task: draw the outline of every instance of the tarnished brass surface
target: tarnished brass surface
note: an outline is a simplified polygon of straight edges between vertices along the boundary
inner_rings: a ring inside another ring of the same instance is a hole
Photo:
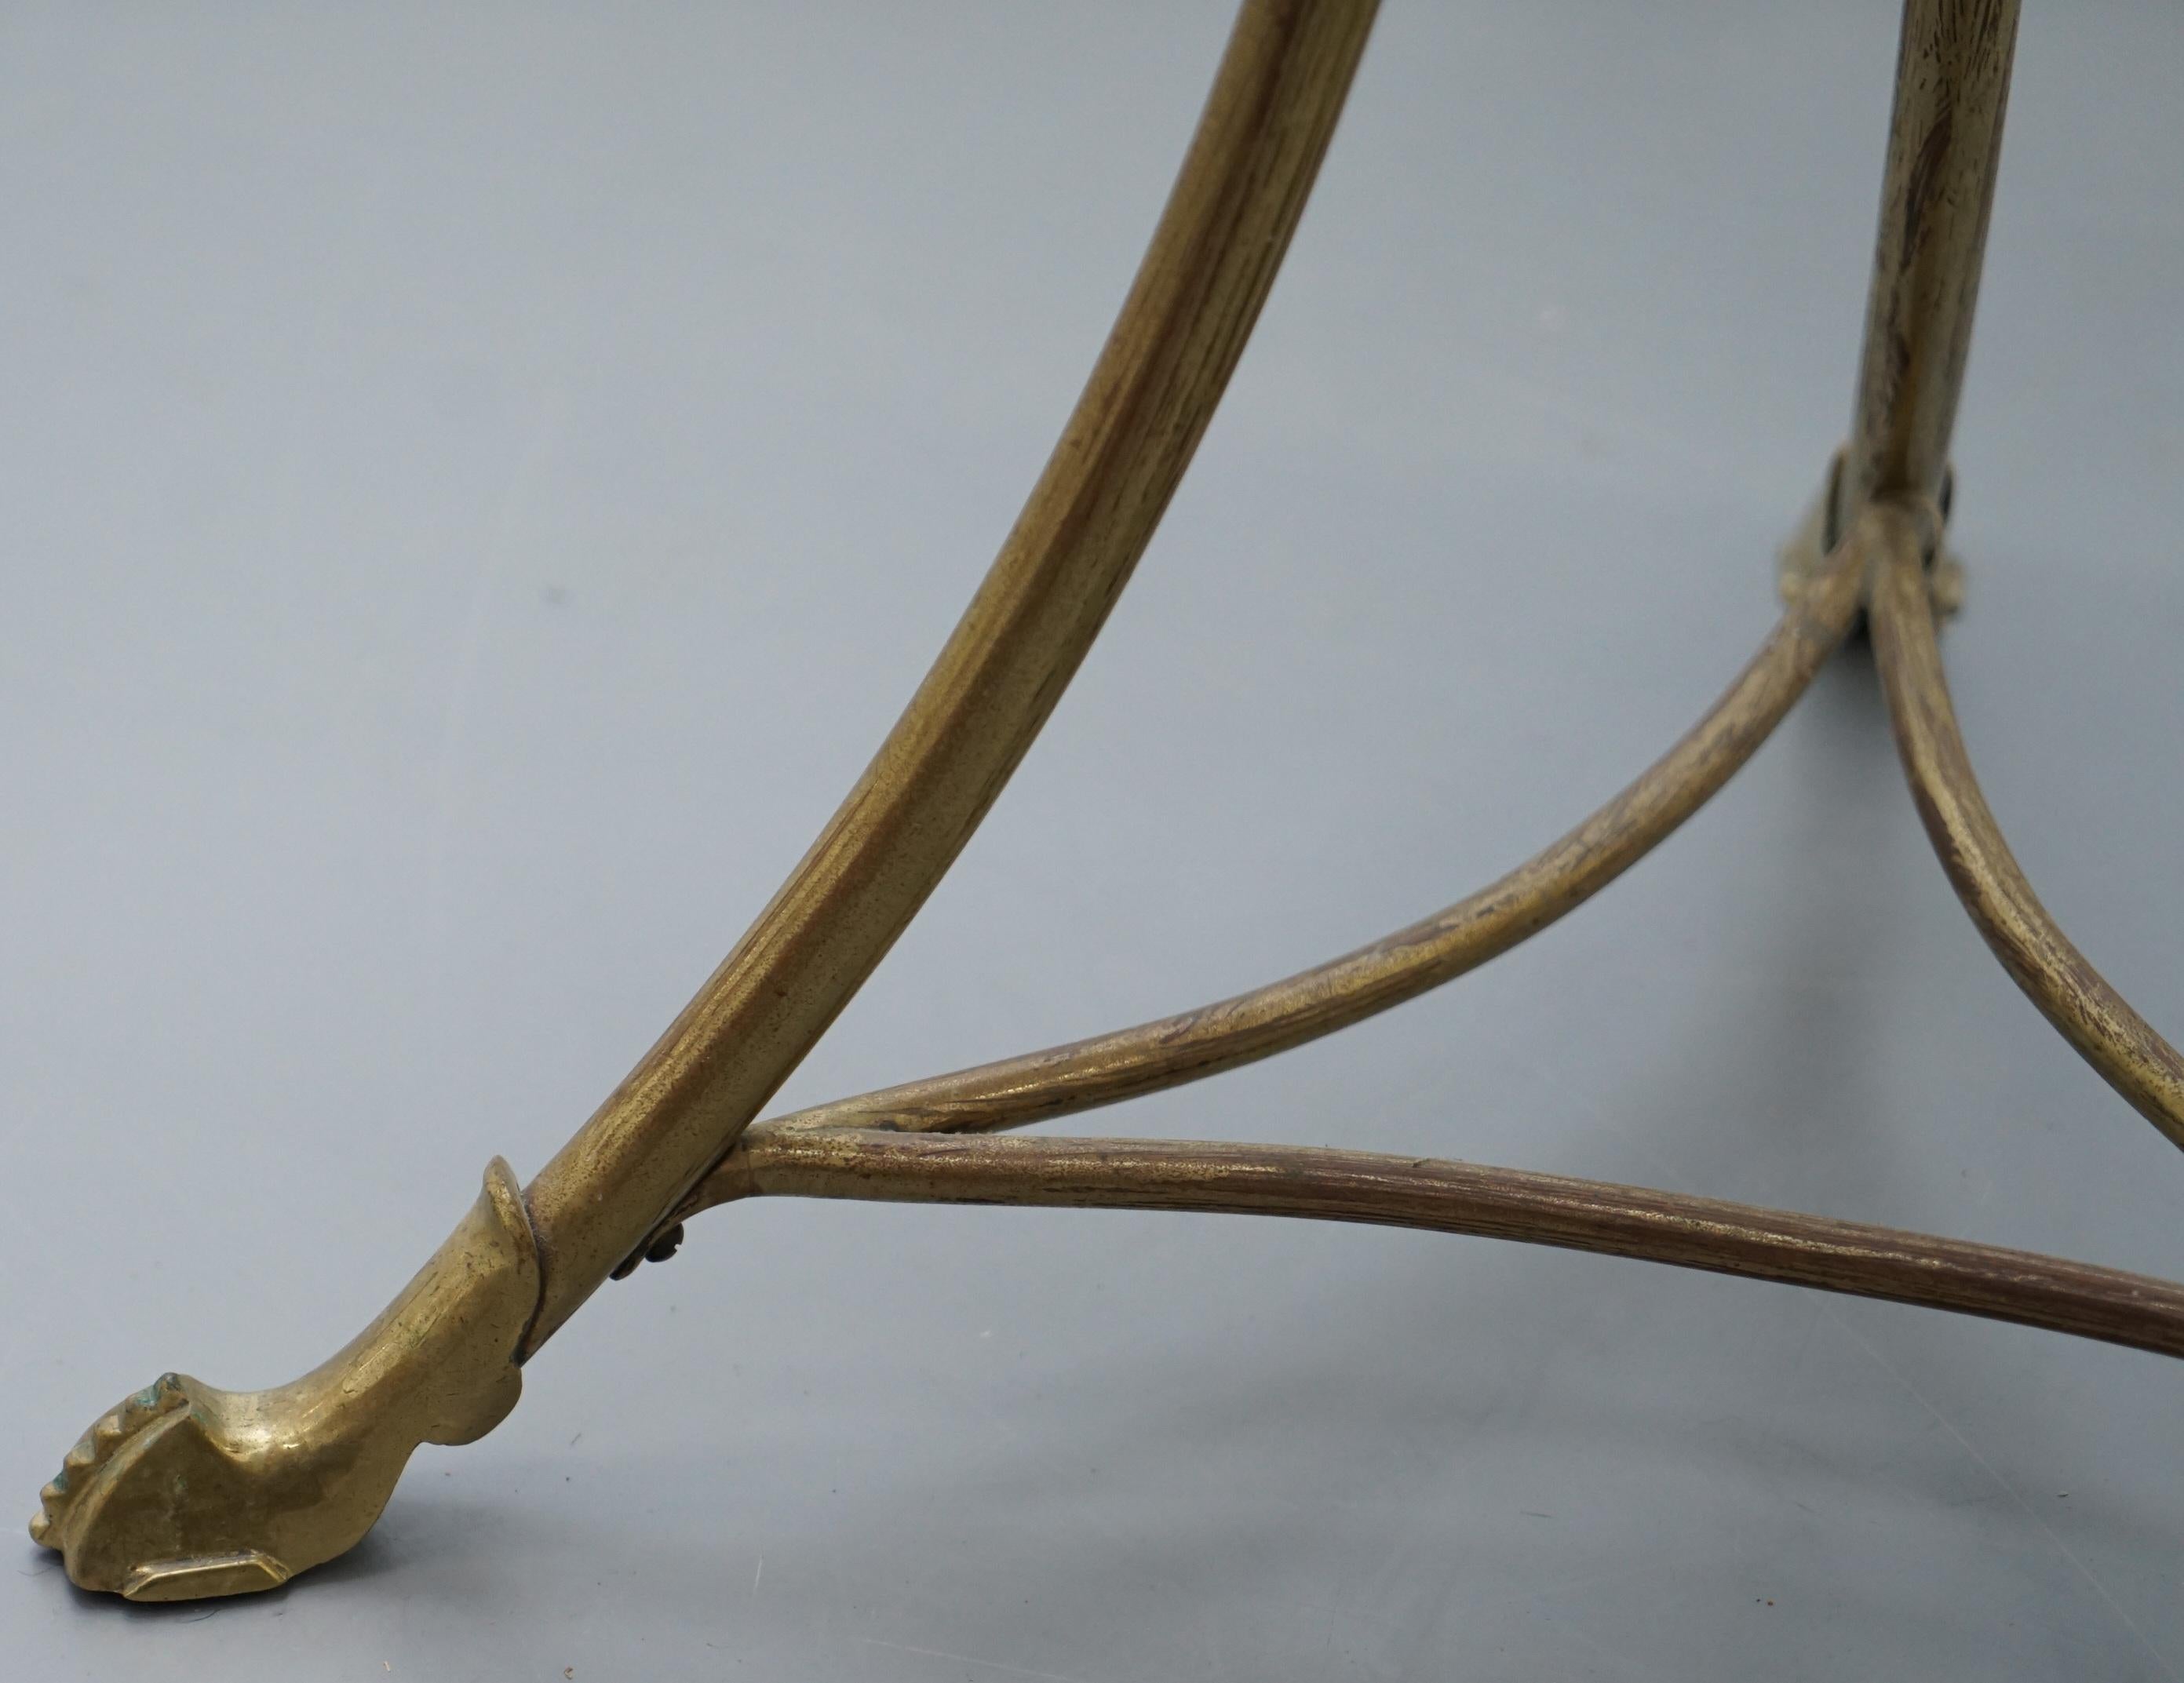
[[[1937,849],[1996,951],[2073,1044],[2172,1140],[2184,1145],[2184,1062],[2092,972],[2033,898],[1978,794],[1942,683],[1932,615],[1954,588],[1942,545],[1948,455],[1993,189],[2017,14],[2016,0],[1908,0],[1853,433],[1783,572],[1787,611],[1760,654],[1695,729],[1623,793],[1536,858],[1455,907],[1340,959],[1223,1003],[1112,1034],[745,1127],[890,946],[987,811],[1067,685],[1149,539],[1242,350],[1314,178],[1371,24],[1371,0],[1245,0],[1184,164],[1114,331],[1045,470],[967,612],[864,777],[744,939],[625,1082],[526,1190],[496,1159],[476,1205],[411,1285],[359,1339],[304,1379],[263,1393],[227,1393],[170,1373],[117,1407],[70,1452],[31,1528],[80,1585],[151,1601],[268,1589],[351,1546],[372,1524],[418,1442],[466,1443],[503,1418],[520,1392],[519,1368],[621,1261],[672,1251],[681,1213],[751,1194],[1230,1211],[1374,1222],[1524,1240],[1918,1303],[2184,1356],[2184,1286],[2052,1258],[1662,1192],[1423,1159],[1259,1145],[945,1138],[1088,1108],[1235,1066],[1356,1021],[1482,963],[1596,894],[1695,811],[1763,741],[1862,610],[1869,616],[1907,770]]]
[[[1490,1236],[1762,1279],[2013,1322],[2177,1357],[2184,1355],[2184,1285],[2035,1254],[1684,1195],[1449,1161],[1349,1151],[1223,1142],[921,1135],[838,1129],[746,1135],[726,1167],[743,1195],[780,1195],[939,1203],[1182,1210],[1313,1218]]]
[[[1995,187],[2019,13],[2018,0],[1905,0],[1880,210],[1850,443],[1836,481],[1836,531],[1870,497],[1902,492],[1940,500],[1970,343]]]
[[[517,1182],[505,1162],[494,1159],[476,1204],[421,1271],[366,1330],[321,1366],[291,1384],[259,1392],[227,1392],[170,1372],[103,1415],[68,1454],[30,1525],[33,1539],[63,1553],[69,1577],[80,1586],[146,1601],[187,1599],[269,1589],[351,1548],[376,1521],[410,1455],[419,1443],[464,1444],[483,1435],[514,1407],[521,1387],[515,1352],[538,1301],[539,1265]]]
[[[234,1395],[171,1375],[98,1423],[47,1496],[33,1532],[64,1552],[76,1582],[146,1598],[179,1598],[265,1588],[351,1546],[370,1525],[417,1441],[466,1441],[497,1423],[517,1395],[516,1366],[538,1347],[727,1146],[862,983],[962,847],[1057,701],[1145,546],[1195,450],[1258,315],[1323,155],[1370,28],[1373,0],[1245,0],[1181,171],[1112,333],[1042,476],[962,620],[866,773],[758,920],[630,1076],[520,1195],[498,1164],[483,1204],[397,1304],[349,1348],[306,1379],[270,1392]]]
[[[2040,901],[2014,858],[1979,787],[1955,716],[1921,573],[1917,537],[1906,524],[1875,578],[1870,610],[1875,650],[1905,772],[1925,827],[1953,886],[1991,948],[2018,984],[2062,1034],[2113,1087],[2173,1143],[2184,1147],[2184,1058],[2119,995],[2064,933]]]
[[[532,1352],[646,1236],[741,1132],[878,962],[970,836],[1056,704],[1142,553],[1202,434],[1265,299],[1332,132],[1373,19],[1372,0],[1246,0],[1178,180],[1118,320],[1054,453],[975,599],[872,765],[756,922],[632,1073],[526,1190],[545,1272],[544,1298],[525,1351]]]
[[[758,1124],[760,1131],[883,1125],[900,1131],[989,1131],[1057,1117],[1211,1076],[1338,1030],[1468,972],[1540,930],[1607,886],[1696,811],[1756,751],[1838,644],[1858,610],[1867,566],[1867,534],[1862,527],[1833,555],[1730,687],[1691,730],[1633,783],[1541,853],[1462,901],[1347,955],[1243,995],[1116,1032],[829,1103]],[[671,1215],[677,1223],[733,1195],[733,1170],[702,1180]]]

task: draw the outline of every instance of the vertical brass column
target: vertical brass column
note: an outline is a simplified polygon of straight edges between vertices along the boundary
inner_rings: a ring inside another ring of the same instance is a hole
[[[1835,482],[1831,532],[1843,532],[1858,508],[1874,497],[1899,493],[1938,498],[1942,494],[1949,443],[1967,356],[1997,173],[2019,11],[2018,0],[1905,0],[1879,227],[1851,438]]]

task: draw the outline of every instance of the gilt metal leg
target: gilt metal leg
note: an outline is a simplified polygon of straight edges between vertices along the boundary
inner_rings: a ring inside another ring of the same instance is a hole
[[[871,766],[758,920],[636,1069],[525,1190],[545,1273],[543,1298],[521,1352],[532,1355],[742,1132],[877,965],[962,848],[1059,699],[1147,544],[1209,421],[1267,296],[1331,137],[1373,19],[1374,0],[1246,0],[1173,191],[1117,323],[1057,446],[975,599]]]
[[[1374,0],[1245,0],[1179,176],[1117,323],[1045,470],[970,607],[869,768],[758,920],[639,1065],[515,1202],[538,1290],[522,1313],[437,1320],[438,1335],[469,1329],[437,1362],[476,1372],[512,1402],[513,1368],[536,1351],[730,1145],[875,967],[967,840],[1056,703],[1145,549],[1203,432],[1264,302],[1328,145],[1372,23]],[[187,1405],[151,1415],[116,1411],[64,1469],[64,1512],[48,1501],[32,1528],[86,1587],[209,1596],[267,1586],[360,1538],[419,1435],[365,1432],[386,1453],[362,1461],[328,1452],[318,1413],[282,1415],[279,1393],[228,1393],[179,1377],[172,1387]],[[258,1475],[249,1481],[186,1476],[196,1461],[227,1453],[217,1435],[191,1435],[172,1422],[232,1418]],[[408,1322],[392,1316],[343,1354],[374,1374],[409,1360]],[[326,1517],[299,1552],[294,1517],[254,1494],[304,1485]],[[253,1424],[278,1418],[284,1429],[270,1440]]]
[[[1907,776],[1928,833],[1958,894],[2006,970],[2075,1049],[2170,1141],[2184,1147],[2184,1059],[2107,984],[2064,934],[2027,883],[1980,791],[1949,698],[1934,618],[1955,603],[1955,577],[1936,577],[1950,497],[1947,454],[1964,367],[1999,158],[2018,10],[2015,0],[1911,0],[1905,11],[1886,183],[1852,435],[1832,476],[1836,516],[1875,499],[1931,510],[1922,568],[1897,549],[1870,584],[1870,619],[1879,667]]]
[[[2184,1059],[2098,972],[2057,925],[2027,882],[1980,789],[1964,746],[1947,689],[1934,622],[1914,555],[1900,552],[1875,582],[1870,614],[1875,649],[1907,777],[1929,836],[1960,899],[2004,968],[2062,1034],[2120,1094],[2174,1144],[2184,1148]]]
[[[1851,436],[1784,571],[1788,610],[1759,654],[1700,724],[1621,794],[1536,858],[1443,912],[1325,965],[1198,1011],[746,1128],[877,964],[961,850],[1053,708],[1143,551],[1243,350],[1327,145],[1372,20],[1371,0],[1246,0],[1182,172],[1119,320],[1056,449],[978,594],[871,767],[744,939],[628,1078],[525,1190],[497,1162],[471,1214],[384,1316],[313,1375],[268,1393],[229,1393],[170,1374],[102,1418],[71,1453],[31,1527],[83,1585],[162,1600],[264,1589],[336,1554],[364,1535],[417,1442],[465,1442],[489,1429],[516,1400],[521,1366],[613,1269],[671,1251],[683,1216],[752,1195],[1224,1211],[1375,1222],[1539,1242],[1918,1303],[2184,1356],[2184,1286],[2052,1258],[1674,1194],[1430,1160],[1259,1145],[932,1137],[1013,1127],[1190,1081],[1330,1032],[1474,968],[1583,903],[1669,833],[1755,752],[1865,608],[1913,790],[1959,893],[2025,989],[2128,1100],[2184,1145],[2184,1062],[2098,978],[2039,907],[1978,794],[1943,686],[1931,609],[1953,594],[1941,533],[1952,498],[1947,450],[1965,364],[2007,99],[2017,0],[1909,0],[1905,8],[1875,261]]]

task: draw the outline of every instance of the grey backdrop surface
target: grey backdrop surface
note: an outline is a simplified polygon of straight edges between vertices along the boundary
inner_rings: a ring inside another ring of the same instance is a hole
[[[533,1171],[645,1047],[794,861],[910,691],[1006,529],[1101,339],[1161,202],[1226,30],[1225,7],[76,8],[0,9],[0,1257],[8,1383],[0,1482],[20,1511],[86,1420],[167,1366],[246,1386],[297,1374],[361,1325],[453,1223],[492,1153]],[[1052,1680],[1840,1676],[2176,1678],[2184,1663],[2178,1372],[2152,1357],[1903,1309],[1479,1241],[1234,1219],[784,1204],[707,1217],[676,1262],[605,1290],[531,1368],[521,1408],[480,1446],[421,1452],[380,1528],[351,1558],[261,1600],[146,1611],[77,1595],[27,1540],[6,1546],[0,1669],[14,1677]],[[1708,704],[1771,621],[1769,560],[1847,419],[1895,41],[1887,5],[1495,3],[1390,8],[1283,277],[1188,483],[1076,688],[954,875],[783,1098],[803,1102],[1173,1010],[1312,961],[1441,905],[1524,856],[1619,784]],[[1429,1151],[1908,1224],[2177,1274],[2184,1164],[2046,1031],[1959,915],[1904,799],[1869,661],[1851,655],[1722,799],[1602,901],[1485,972],[1341,1038],[1079,1127]],[[1947,643],[1970,744],[2030,873],[2083,945],[2157,1023],[2184,1028],[2178,637],[2184,626],[2184,214],[2176,137],[2184,21],[2159,3],[2029,7],[1958,460],[1972,603]]]

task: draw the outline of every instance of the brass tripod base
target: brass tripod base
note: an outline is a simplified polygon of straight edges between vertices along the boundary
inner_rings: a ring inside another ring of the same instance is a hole
[[[1948,443],[1969,339],[2014,47],[2016,0],[1906,0],[1872,293],[1851,437],[1781,571],[1786,610],[1758,652],[1691,732],[1588,819],[1492,885],[1377,942],[1249,993],[1154,1022],[749,1125],[922,906],[1029,747],[1140,557],[1243,349],[1329,139],[1372,20],[1371,0],[1245,0],[1191,148],[1122,314],[1058,446],[977,596],[872,764],[755,925],[622,1084],[523,1191],[497,1161],[476,1207],[390,1310],[332,1361],[288,1387],[237,1395],[170,1375],[102,1419],[70,1454],[31,1528],[81,1585],[145,1600],[267,1589],[352,1546],[371,1524],[418,1442],[465,1443],[488,1430],[516,1401],[520,1366],[608,1277],[672,1255],[684,1219],[711,1206],[759,1195],[1213,1210],[1374,1222],[1509,1238],[1914,1303],[2184,1356],[2184,1287],[2074,1262],[1661,1192],[1464,1164],[1272,1146],[965,1139],[1177,1085],[1333,1032],[1474,968],[1585,903],[1676,828],[1751,757],[1862,616],[1868,622],[1910,789],[1953,883],[2010,974],[2085,1058],[2172,1142],[2184,1146],[2184,1061],[2101,979],[2039,905],[1980,795],[1943,683],[1935,618],[1953,605],[1960,574],[1944,548]]]

